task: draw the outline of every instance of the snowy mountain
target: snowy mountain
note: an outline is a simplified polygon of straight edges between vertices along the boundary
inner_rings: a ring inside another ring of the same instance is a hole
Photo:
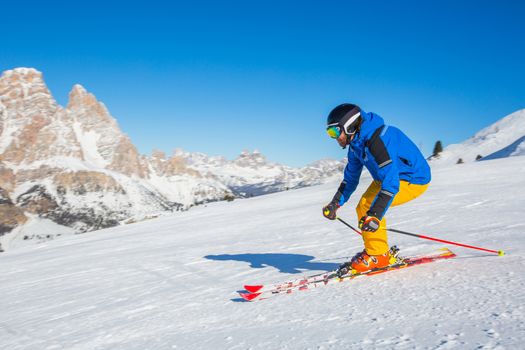
[[[453,259],[363,278],[253,303],[240,302],[237,292],[245,284],[278,282],[334,268],[363,248],[361,238],[339,222],[330,222],[322,217],[321,208],[332,196],[339,182],[229,202],[218,202],[144,222],[102,230],[89,235],[69,237],[0,254],[0,348],[13,350],[36,349],[327,349],[521,349],[525,340],[525,242],[523,217],[525,178],[525,156],[434,168],[432,182],[427,192],[412,202],[390,209],[387,217],[390,227],[491,249],[503,249],[507,254],[502,257],[455,246],[448,246],[459,256]],[[401,248],[401,254],[409,255],[431,252],[444,244],[391,233],[388,240]],[[360,195],[354,195],[338,214],[344,219],[355,224],[355,207]],[[363,178],[355,193],[361,194],[370,183]]]
[[[237,159],[229,161],[221,157],[209,157],[203,154],[195,153],[187,153],[179,149],[174,153],[185,160],[188,167],[201,173],[217,179],[228,186],[237,196],[248,197],[319,184],[329,181],[335,177],[340,178],[345,165],[344,161],[322,160],[301,168],[294,168],[279,164],[270,162],[258,151],[249,152],[244,150]]]
[[[154,152],[151,157],[140,155],[130,138],[121,131],[116,120],[112,117],[104,104],[78,84],[72,87],[66,108],[58,105],[46,85],[40,72],[30,68],[18,68],[4,72],[0,78],[0,215],[0,247],[6,248],[31,241],[43,241],[59,235],[89,231],[156,216],[175,210],[187,209],[194,205],[231,198],[256,195],[322,183],[342,170],[343,162],[328,162],[323,168],[316,165],[298,169],[267,162],[259,152],[245,153],[232,162],[222,158],[176,151],[170,158],[161,152]]]
[[[456,164],[460,158],[464,163],[475,161],[479,154],[484,160],[493,159],[504,157],[525,155],[525,108],[511,114],[505,117],[493,124],[483,129],[461,144],[455,144],[447,146],[438,156],[431,159],[433,165]]]
[[[506,157],[519,156],[525,155],[525,135],[524,135],[508,146],[502,149],[482,158],[482,160],[488,160],[502,158]]]

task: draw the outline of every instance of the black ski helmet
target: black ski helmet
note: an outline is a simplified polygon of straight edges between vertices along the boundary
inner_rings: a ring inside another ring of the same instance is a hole
[[[328,116],[327,121],[327,127],[338,125],[347,135],[355,132],[355,130],[359,124],[361,113],[361,109],[357,105],[346,103],[339,105],[332,110]]]

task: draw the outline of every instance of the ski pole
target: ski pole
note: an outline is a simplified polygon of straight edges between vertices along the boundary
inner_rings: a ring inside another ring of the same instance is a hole
[[[338,220],[345,225],[350,228],[355,232],[359,234],[360,235],[362,235],[362,233],[351,225],[346,222],[340,218],[338,216],[337,219]]]
[[[419,238],[435,241],[448,244],[451,244],[467,248],[479,250],[497,254],[502,257],[505,254],[503,250],[494,250],[478,247],[450,241],[445,240],[431,237],[418,234],[410,233],[408,232],[395,229],[387,229],[387,231],[399,233]]]
[[[479,250],[497,254],[502,257],[505,254],[503,250],[494,250],[478,247],[450,241],[422,235],[418,234],[411,233],[395,229],[387,229],[387,231],[399,233],[419,238],[435,241],[443,243],[455,245],[467,248]],[[338,217],[336,218],[344,224],[349,227],[354,231],[360,234],[362,234],[351,225],[347,223],[343,220]]]

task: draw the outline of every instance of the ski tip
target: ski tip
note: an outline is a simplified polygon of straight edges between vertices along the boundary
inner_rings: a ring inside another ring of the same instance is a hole
[[[260,291],[263,287],[263,285],[244,285],[245,290],[249,291],[251,293],[256,293]]]
[[[261,293],[244,293],[240,292],[239,294],[243,299],[248,301],[252,301],[258,297]]]

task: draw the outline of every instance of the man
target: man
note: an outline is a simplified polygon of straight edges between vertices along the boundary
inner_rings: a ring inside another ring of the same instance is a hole
[[[359,272],[387,266],[395,261],[395,257],[390,254],[387,239],[385,215],[390,206],[403,204],[421,195],[427,188],[431,178],[430,168],[424,157],[414,143],[400,130],[392,126],[387,126],[379,115],[372,113],[367,113],[354,104],[342,104],[333,109],[327,119],[327,132],[343,149],[349,146],[348,155],[348,163],[344,171],[344,179],[330,203],[323,208],[323,215],[330,220],[335,220],[337,210],[346,203],[356,188],[364,165],[372,175],[373,181],[360,199],[356,208],[359,227],[362,231],[365,249],[359,253],[346,265],[348,270],[352,269]]]

